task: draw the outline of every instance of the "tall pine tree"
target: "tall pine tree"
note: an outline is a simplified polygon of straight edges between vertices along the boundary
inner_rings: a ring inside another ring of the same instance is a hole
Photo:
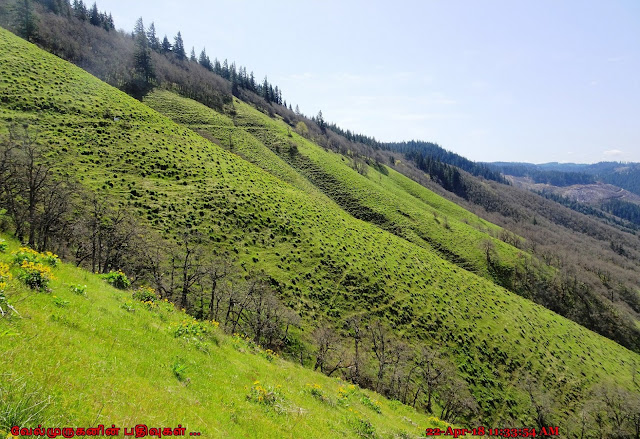
[[[154,51],[159,52],[161,49],[161,43],[159,39],[156,34],[156,31],[154,22],[152,22],[147,32],[147,36],[149,44],[149,47]]]
[[[74,0],[73,6],[74,16],[79,19],[83,21],[88,21],[89,17],[88,11],[83,1],[84,0]]]
[[[16,16],[15,16],[18,32],[20,36],[29,41],[34,41],[37,36],[37,23],[31,2],[31,0],[19,0],[15,12]]]
[[[136,73],[137,73],[146,85],[150,84],[155,79],[155,75],[151,56],[151,52],[147,35],[143,23],[142,16],[137,21],[134,29],[134,33],[136,49],[134,55],[134,64]]]
[[[161,44],[161,53],[166,54],[172,51],[172,46],[168,39],[169,38],[165,35]]]
[[[182,60],[186,59],[186,53],[183,40],[180,32],[179,30],[174,40],[173,51],[176,56],[178,60],[182,61]]]
[[[101,26],[101,17],[97,7],[97,5],[95,1],[92,6],[91,10],[89,14],[89,21],[92,25],[97,26]]]
[[[212,71],[213,69],[212,63],[206,53],[206,49],[204,48],[203,48],[200,54],[199,59],[199,64],[206,68],[207,70]]]

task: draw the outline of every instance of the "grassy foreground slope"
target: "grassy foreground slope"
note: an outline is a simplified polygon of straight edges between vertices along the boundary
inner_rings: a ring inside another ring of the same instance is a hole
[[[310,329],[320,316],[330,316],[338,322],[355,313],[380,317],[416,348],[424,344],[438,344],[452,355],[472,388],[486,422],[511,417],[532,426],[529,396],[514,385],[524,374],[531,375],[552,394],[561,406],[569,410],[593,383],[609,378],[631,388],[631,364],[640,362],[639,356],[614,343],[509,292],[438,257],[434,252],[350,216],[324,196],[313,195],[299,186],[305,182],[285,181],[232,154],[78,69],[1,30],[0,37],[0,126],[3,131],[10,121],[38,123],[41,141],[49,143],[58,162],[67,165],[86,187],[98,189],[140,216],[141,220],[173,237],[184,227],[197,228],[211,240],[211,251],[236,257],[245,268],[263,268],[275,282],[282,299],[303,317],[303,329]],[[62,335],[56,343],[65,343]]]
[[[234,437],[283,438],[359,437],[368,431],[385,438],[416,437],[427,427],[438,426],[446,429],[446,423],[419,413],[411,408],[275,357],[242,338],[227,336],[210,322],[195,324],[193,319],[166,302],[145,303],[132,299],[131,293],[113,288],[97,276],[63,263],[53,269],[55,280],[50,283],[51,293],[32,291],[16,278],[18,267],[13,267],[14,278],[8,284],[5,292],[20,314],[0,319],[0,370],[0,437],[8,435],[1,422],[7,421],[7,412],[25,402],[24,416],[36,414],[28,425],[90,427],[100,424],[131,428],[140,422],[152,427],[183,427],[211,438]],[[12,264],[11,252],[18,250],[18,244],[11,241],[8,250],[0,256],[0,263]],[[83,295],[72,292],[74,286],[87,287]]]

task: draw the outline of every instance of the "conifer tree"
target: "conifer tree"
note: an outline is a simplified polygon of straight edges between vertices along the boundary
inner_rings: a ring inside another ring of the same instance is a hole
[[[134,30],[136,49],[134,56],[134,63],[136,72],[139,74],[146,84],[148,84],[155,78],[148,38],[143,23],[142,16],[137,21]]]
[[[41,1],[49,10],[55,14],[64,16],[69,18],[71,10],[70,5],[67,0],[45,0]]]
[[[190,61],[195,62],[197,62],[196,53],[195,54],[195,49],[192,45],[192,49],[190,53]]]
[[[147,36],[149,44],[149,47],[153,50],[157,52],[161,50],[161,43],[159,39],[156,34],[156,31],[154,22],[152,22],[147,32]]]
[[[321,129],[323,131],[325,131],[326,125],[322,113],[321,109],[316,117],[316,121],[318,125]]]
[[[236,68],[235,63],[232,63],[229,70],[229,79],[232,83],[233,84],[237,84],[238,82],[238,77]]]
[[[206,68],[207,70],[212,71],[213,69],[212,63],[206,53],[206,50],[207,49],[203,48],[199,56],[199,61],[198,59],[199,64]]]
[[[226,58],[223,62],[222,67],[222,77],[226,78],[224,79],[229,79],[229,69],[227,60]]]
[[[180,30],[176,36],[174,40],[173,51],[175,54],[178,60],[182,61],[182,60],[186,59],[186,52],[184,47],[184,43],[181,34]]]
[[[271,102],[270,101],[269,85],[267,77],[265,76],[262,86],[262,96],[267,102]]]
[[[74,16],[79,19],[83,21],[87,21],[89,17],[88,16],[88,12],[83,0],[74,0],[73,5]]]
[[[36,17],[33,11],[31,0],[19,0],[17,4],[16,13],[16,17],[18,32],[20,36],[29,41],[33,41],[37,35],[37,24]]]
[[[161,52],[165,54],[166,54],[172,51],[172,46],[169,41],[166,35],[165,35],[161,44]]]
[[[89,16],[89,21],[92,25],[97,26],[101,26],[101,19],[100,14],[98,10],[96,2],[94,2],[91,9]]]

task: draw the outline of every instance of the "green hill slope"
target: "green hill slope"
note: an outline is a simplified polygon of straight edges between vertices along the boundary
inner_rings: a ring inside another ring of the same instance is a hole
[[[353,217],[313,189],[257,144],[269,166],[281,169],[277,177],[231,153],[59,59],[45,53],[4,31],[0,31],[0,124],[5,133],[8,122],[28,122],[39,125],[41,141],[49,143],[57,161],[78,176],[84,186],[99,190],[137,215],[140,221],[173,237],[185,229],[198,229],[209,239],[211,252],[236,257],[245,269],[263,269],[269,274],[283,301],[302,316],[302,330],[308,332],[322,316],[330,316],[338,327],[346,318],[355,314],[380,317],[412,346],[437,345],[450,353],[469,384],[480,406],[483,421],[498,423],[512,418],[527,426],[533,423],[532,401],[517,381],[527,374],[543,385],[562,408],[561,417],[566,417],[591,385],[609,377],[627,388],[632,386],[631,367],[640,360],[638,355],[440,258],[435,252]],[[465,213],[449,205],[453,231],[476,232],[456,217]],[[321,154],[298,138],[301,155]],[[374,178],[355,183],[357,190],[366,190],[367,185],[380,185]],[[322,160],[337,164],[341,159],[322,152]],[[61,334],[47,348],[66,342]],[[48,366],[35,379],[47,381]],[[478,219],[468,218],[471,224],[483,224]],[[239,113],[250,111],[238,103]],[[386,185],[398,184],[396,175]],[[443,237],[452,232],[441,226]],[[258,129],[246,131],[258,138]]]
[[[271,118],[241,101],[234,99],[233,116],[222,115],[194,101],[182,98],[166,91],[157,91],[145,98],[145,102],[153,108],[209,138],[219,139],[222,146],[229,148],[231,138],[231,149],[271,173],[312,194],[319,189],[337,204],[355,217],[375,224],[388,231],[428,249],[435,249],[443,257],[467,269],[489,276],[483,245],[483,241],[491,241],[503,265],[514,266],[521,252],[494,237],[500,229],[437,195],[400,174],[383,166],[381,170],[367,165],[367,176],[359,174],[342,155],[327,151],[297,133],[285,123]],[[313,188],[301,183],[294,176],[304,176],[313,184]],[[297,152],[291,153],[292,144]]]
[[[138,424],[147,424],[149,428],[182,426],[205,437],[250,437],[263,438],[306,437],[360,437],[370,432],[383,437],[416,437],[428,427],[446,428],[447,424],[374,394],[285,361],[241,337],[227,336],[211,322],[197,322],[165,301],[143,302],[133,299],[131,293],[113,288],[97,276],[63,263],[52,269],[55,279],[50,283],[51,293],[33,292],[17,278],[20,269],[13,264],[12,252],[18,251],[18,245],[12,241],[6,252],[0,255],[0,262],[12,266],[13,278],[4,289],[20,314],[0,319],[0,344],[3,354],[0,358],[0,434],[5,437],[14,423],[20,426],[67,427],[95,427],[100,424],[130,429]],[[27,415],[34,418],[25,423]]]

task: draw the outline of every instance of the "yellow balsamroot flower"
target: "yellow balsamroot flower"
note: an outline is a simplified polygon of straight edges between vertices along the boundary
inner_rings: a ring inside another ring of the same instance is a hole
[[[8,269],[10,269],[8,264],[4,263],[0,263],[0,276],[9,278],[9,280],[12,276]]]

